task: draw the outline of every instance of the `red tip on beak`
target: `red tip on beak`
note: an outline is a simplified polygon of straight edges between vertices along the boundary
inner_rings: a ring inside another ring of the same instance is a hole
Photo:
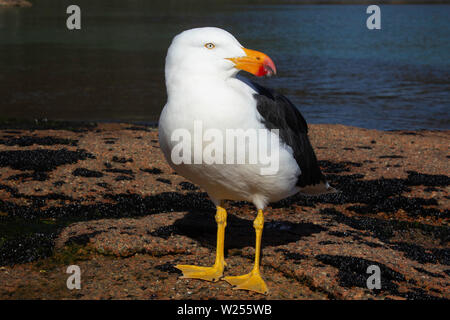
[[[276,74],[276,68],[274,63],[270,57],[266,55],[262,65],[263,70],[261,71],[259,76],[265,76],[263,75],[271,76],[275,74]]]

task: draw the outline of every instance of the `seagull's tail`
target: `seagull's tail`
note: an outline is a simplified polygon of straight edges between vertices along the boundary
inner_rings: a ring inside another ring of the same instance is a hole
[[[335,193],[339,192],[338,190],[330,186],[328,182],[324,181],[326,182],[317,183],[319,184],[310,185],[300,188],[300,193],[308,195],[317,195]]]

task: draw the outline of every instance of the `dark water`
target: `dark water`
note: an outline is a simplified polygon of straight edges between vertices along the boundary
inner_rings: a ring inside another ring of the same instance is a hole
[[[450,5],[381,5],[382,30],[372,31],[366,28],[366,6],[354,5],[250,5],[212,2],[144,1],[83,0],[75,1],[82,9],[82,31],[70,31],[66,29],[66,7],[74,1],[39,0],[31,9],[0,9],[0,117],[64,119],[69,120],[115,120],[152,122],[157,120],[166,99],[163,74],[165,53],[172,37],[184,29],[201,26],[219,26],[233,33],[244,46],[265,52],[273,58],[279,72],[277,77],[262,80],[263,84],[279,89],[296,104],[310,123],[338,123],[369,128],[388,129],[450,129]]]

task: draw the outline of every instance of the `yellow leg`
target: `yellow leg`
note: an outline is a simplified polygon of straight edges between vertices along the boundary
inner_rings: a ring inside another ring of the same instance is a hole
[[[225,209],[218,205],[215,218],[218,226],[217,233],[217,243],[215,263],[212,267],[205,267],[190,265],[176,265],[176,267],[183,272],[183,276],[180,278],[185,278],[200,279],[214,282],[219,280],[223,275],[224,266],[226,265],[224,258],[224,238],[226,223],[227,213]]]
[[[267,294],[268,290],[267,286],[262,278],[260,274],[260,263],[261,241],[262,233],[264,222],[264,215],[262,210],[258,210],[258,214],[256,219],[254,221],[254,226],[256,234],[255,259],[254,266],[251,272],[247,274],[239,276],[227,276],[222,279],[226,281],[232,285],[236,285],[234,289],[240,289],[258,292],[258,293]]]

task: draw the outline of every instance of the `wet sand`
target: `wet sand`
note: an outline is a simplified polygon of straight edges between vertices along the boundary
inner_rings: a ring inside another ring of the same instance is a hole
[[[227,283],[180,279],[174,264],[181,263],[208,265],[213,263],[216,237],[215,210],[204,191],[177,174],[169,167],[160,152],[156,128],[120,123],[110,123],[81,125],[45,123],[21,125],[9,123],[0,125],[0,284],[0,299],[272,299],[437,299],[450,297],[449,204],[449,131],[407,131],[389,132],[334,125],[310,125],[310,137],[323,170],[332,185],[341,193],[318,197],[295,196],[272,205],[267,211],[263,240],[262,272],[271,292],[267,296],[232,289]],[[226,275],[242,274],[250,270],[254,253],[253,206],[247,203],[229,202],[227,206],[229,217],[226,232]],[[82,271],[81,290],[66,289],[66,267],[71,264],[78,264]],[[382,290],[369,290],[366,286],[368,265],[377,265],[381,268]]]

